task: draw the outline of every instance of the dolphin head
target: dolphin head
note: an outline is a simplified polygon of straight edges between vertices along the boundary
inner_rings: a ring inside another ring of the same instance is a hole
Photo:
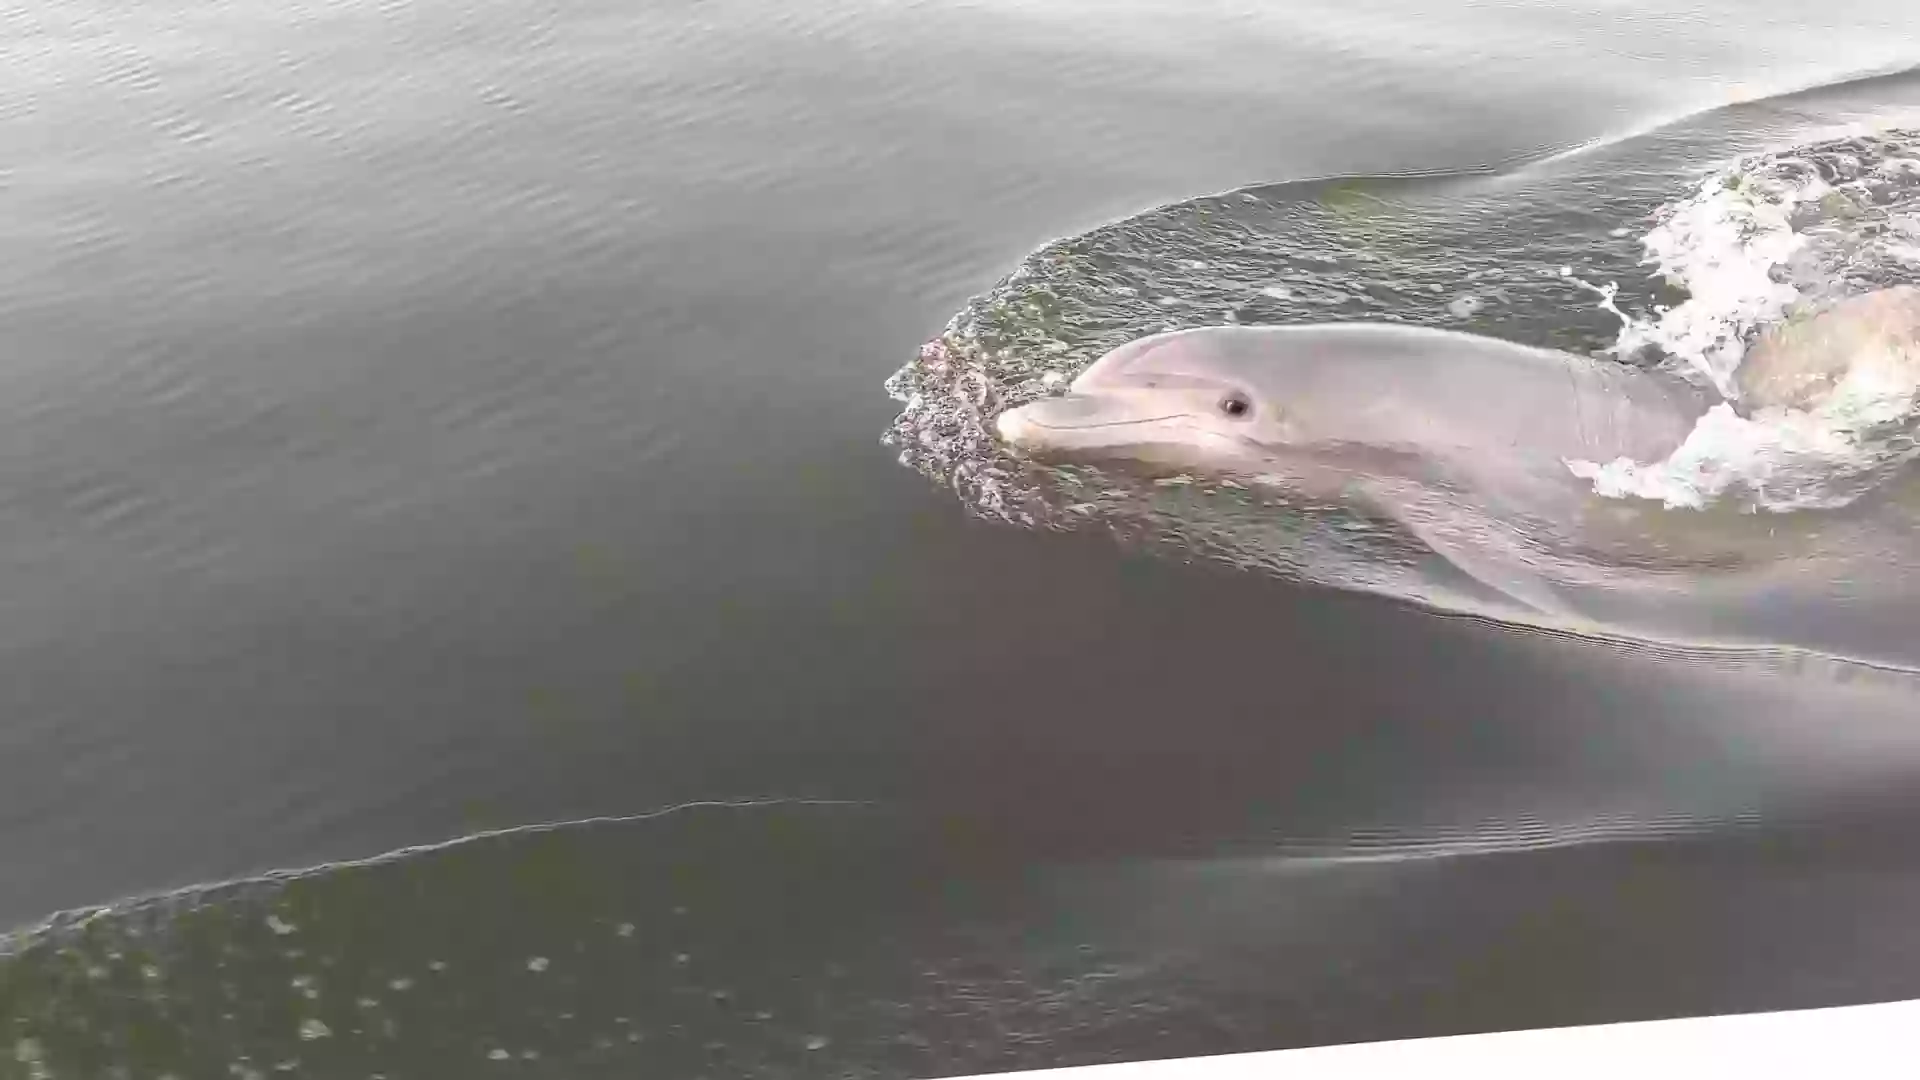
[[[1066,393],[1034,401],[999,414],[995,425],[1002,441],[1023,452],[1071,459],[1128,460],[1228,472],[1256,471],[1272,463],[1277,452],[1301,440],[1299,422],[1277,398],[1254,383],[1230,336],[1190,330],[1149,336],[1123,345],[1102,356],[1071,383]]]

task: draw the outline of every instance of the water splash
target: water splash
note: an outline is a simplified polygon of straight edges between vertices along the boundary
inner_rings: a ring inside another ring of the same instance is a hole
[[[1739,498],[1746,509],[1778,512],[1836,508],[1850,504],[1914,455],[1915,384],[1904,358],[1873,352],[1862,354],[1831,392],[1807,407],[1742,407],[1738,372],[1754,336],[1764,327],[1847,295],[1920,279],[1920,134],[1889,132],[1822,142],[1788,152],[1750,156],[1706,175],[1690,194],[1658,209],[1642,241],[1646,263],[1668,282],[1687,291],[1686,300],[1640,319],[1620,312],[1605,293],[1601,303],[1624,321],[1612,351],[1628,357],[1652,348],[1717,390],[1727,401],[1704,416],[1682,446],[1662,462],[1569,460],[1568,467],[1604,497],[1656,500],[1669,508],[1702,509],[1719,499]]]

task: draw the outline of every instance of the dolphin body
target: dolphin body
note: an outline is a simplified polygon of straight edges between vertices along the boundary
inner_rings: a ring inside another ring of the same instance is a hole
[[[994,423],[1004,442],[1033,454],[1097,460],[1132,460],[1220,474],[1265,477],[1312,495],[1353,494],[1356,481],[1386,478],[1497,489],[1521,480],[1579,488],[1566,460],[1660,460],[1675,451],[1718,397],[1678,375],[1455,331],[1384,324],[1333,324],[1204,327],[1153,335],[1124,344],[1099,358],[1062,393],[1002,412]]]
[[[1071,384],[1067,393],[1006,411],[995,422],[1004,441],[1026,450],[1113,459],[1129,458],[1224,472],[1314,471],[1361,459],[1376,467],[1394,459],[1421,472],[1566,474],[1567,459],[1661,461],[1678,448],[1718,397],[1675,374],[1455,331],[1376,323],[1335,323],[1262,327],[1214,326],[1163,333],[1131,341],[1102,356]],[[1884,389],[1920,394],[1920,286],[1895,286],[1853,295],[1792,316],[1760,333],[1735,374],[1734,403],[1741,411],[1813,408],[1850,377],[1867,376]]]
[[[1657,462],[1672,457],[1707,412],[1725,404],[1744,411],[1805,408],[1848,379],[1870,376],[1873,385],[1920,389],[1920,291],[1893,289],[1840,301],[1762,332],[1737,373],[1734,403],[1676,373],[1449,330],[1371,323],[1204,327],[1152,335],[1116,347],[1087,368],[1061,393],[1005,410],[993,421],[1001,439],[1022,455],[1100,463],[1133,463],[1255,483],[1394,523],[1507,608],[1560,626],[1658,622],[1663,634],[1748,637],[1747,625],[1783,627],[1850,654],[1920,665],[1904,646],[1920,571],[1910,539],[1920,527],[1920,475],[1898,480],[1882,499],[1843,512],[1754,515],[1734,506],[1671,510],[1652,500],[1604,498],[1568,465],[1570,460]],[[1450,588],[1427,604],[1478,606]]]
[[[1458,569],[1507,598],[1544,612],[1564,613],[1566,605],[1510,531],[1492,525],[1522,519],[1564,525],[1632,509],[1598,507],[1590,483],[1573,474],[1568,459],[1660,461],[1678,448],[1719,397],[1675,374],[1453,331],[1370,322],[1274,326],[1215,326],[1138,338],[1103,355],[1061,393],[1002,412],[994,423],[1002,440],[1026,454],[1094,461],[1124,461],[1261,481],[1300,496],[1332,501],[1396,521]],[[1478,511],[1460,526],[1462,505]]]

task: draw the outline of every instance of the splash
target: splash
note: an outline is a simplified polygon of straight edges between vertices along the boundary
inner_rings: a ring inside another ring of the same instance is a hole
[[[1635,497],[1659,501],[1669,508],[1702,509],[1728,491],[1741,487],[1752,492],[1751,507],[1778,512],[1808,509],[1835,509],[1851,502],[1872,485],[1872,478],[1912,455],[1912,445],[1894,435],[1879,435],[1911,417],[1914,395],[1912,382],[1881,378],[1885,368],[1868,360],[1848,375],[1832,394],[1812,409],[1768,408],[1744,417],[1722,402],[1701,418],[1683,444],[1667,460],[1648,466],[1623,457],[1606,464],[1572,460],[1567,463],[1576,476],[1593,481],[1596,493],[1613,498]]]
[[[1627,357],[1655,349],[1727,399],[1703,416],[1684,444],[1662,462],[1568,460],[1567,467],[1605,497],[1651,499],[1671,508],[1701,509],[1720,499],[1739,498],[1744,509],[1779,512],[1836,508],[1852,502],[1914,454],[1915,385],[1897,356],[1864,353],[1828,395],[1805,408],[1743,408],[1736,373],[1760,328],[1848,295],[1920,278],[1920,135],[1892,132],[1818,143],[1789,152],[1744,158],[1705,177],[1689,195],[1659,209],[1642,241],[1645,265],[1688,294],[1684,301],[1640,319],[1614,309],[1610,290],[1601,302],[1624,322],[1612,351]]]

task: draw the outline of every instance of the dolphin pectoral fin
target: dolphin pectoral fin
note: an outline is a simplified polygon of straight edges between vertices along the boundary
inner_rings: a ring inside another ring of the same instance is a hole
[[[1461,536],[1428,522],[1406,521],[1408,529],[1434,553],[1480,584],[1542,615],[1565,616],[1570,614],[1569,608],[1550,583],[1529,565],[1522,554],[1513,550],[1503,538],[1492,536]]]

